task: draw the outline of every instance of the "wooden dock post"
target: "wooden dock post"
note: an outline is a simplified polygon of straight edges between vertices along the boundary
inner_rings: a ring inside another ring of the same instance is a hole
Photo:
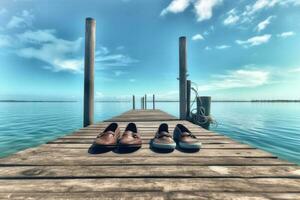
[[[189,120],[190,118],[190,108],[191,94],[191,80],[187,80],[187,116],[186,114],[187,118],[185,119]]]
[[[135,95],[133,95],[132,98],[132,102],[133,110],[135,110]]]
[[[144,109],[144,97],[141,97],[141,109]]]
[[[145,100],[144,109],[147,109],[147,95],[145,93],[144,102]]]
[[[203,128],[208,128],[210,124],[211,120],[210,114],[211,98],[210,96],[199,96],[201,97],[197,97],[197,119],[199,120],[200,124]]]
[[[155,95],[153,93],[153,110],[155,110]]]
[[[84,76],[84,109],[83,126],[85,127],[90,125],[94,123],[94,61],[95,41],[96,21],[92,18],[86,18],[85,33],[85,55]]]
[[[186,49],[186,37],[180,37],[179,40],[179,96],[180,106],[179,110],[180,115],[180,119],[186,119],[187,113],[187,96],[186,90],[187,92],[187,85],[186,87],[187,81],[186,83],[187,72],[187,68]]]

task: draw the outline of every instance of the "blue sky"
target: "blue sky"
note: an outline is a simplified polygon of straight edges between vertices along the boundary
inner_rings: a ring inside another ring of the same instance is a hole
[[[300,73],[300,0],[138,0],[92,0],[88,1],[70,0],[0,0],[0,99],[82,100],[83,90],[83,66],[85,17],[94,17],[97,22],[95,93],[97,99],[127,99],[132,95],[155,94],[161,99],[178,99],[178,38],[186,35],[188,42],[188,67],[189,79],[196,83],[201,95],[211,95],[215,99],[299,99]]]

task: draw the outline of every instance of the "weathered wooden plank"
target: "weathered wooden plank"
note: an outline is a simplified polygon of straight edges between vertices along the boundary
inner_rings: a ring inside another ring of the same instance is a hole
[[[177,200],[177,199],[186,200],[192,200],[190,199],[199,200],[295,200],[299,199],[300,193],[276,193],[278,192],[270,193],[256,193],[258,192],[253,193],[251,192],[247,193],[233,192],[235,193],[225,192],[227,193],[221,192],[170,192],[170,193],[167,198]]]
[[[152,123],[146,122],[135,122],[138,128],[142,129],[145,128],[153,128],[157,129],[161,123],[167,123],[170,129],[172,129],[178,124],[182,124],[186,126],[188,126],[192,129],[196,129],[204,131],[208,129],[204,129],[199,126],[186,121],[175,121],[172,123],[169,121],[164,121],[160,122],[150,122]],[[99,123],[101,124],[97,124],[91,125],[87,127],[88,129],[99,128],[103,128],[107,127],[110,123]],[[126,122],[117,122],[120,128],[124,128],[129,124],[127,123],[131,122],[133,121],[130,121]]]
[[[180,166],[182,167],[174,166],[165,166],[160,166],[85,166],[26,166],[4,167],[0,167],[0,179],[15,178],[61,178],[65,177],[70,178],[78,178],[82,177],[89,178],[122,177],[147,177],[149,178],[154,177],[158,178],[175,177],[207,178],[209,177],[213,178],[220,177],[251,178],[266,177],[270,178],[274,177],[293,178],[300,178],[300,167],[296,166]]]
[[[82,200],[99,200],[106,199],[129,200],[161,200],[168,199],[167,194],[168,193],[160,192],[153,192],[149,191],[151,192],[82,192],[78,193],[78,192],[73,193],[69,192],[61,193],[53,192],[55,193],[48,193],[50,192],[44,193],[45,192],[39,193],[36,192],[32,193],[17,193],[13,192],[9,193],[0,193],[0,199],[5,199],[32,200],[59,200],[66,199],[71,200],[69,199]]]
[[[203,149],[257,149],[254,147],[252,147],[248,145],[244,144],[234,143],[230,143],[232,144],[206,144],[201,147]],[[52,144],[44,144],[39,147],[56,148],[60,148],[67,149],[69,148],[74,149],[78,148],[87,149],[92,145],[90,144],[69,144],[59,143],[56,143]],[[151,148],[149,144],[143,144],[141,148],[147,149]]]
[[[145,192],[83,192],[77,193],[79,192],[70,193],[72,192],[60,193],[37,193],[39,192],[31,193],[0,193],[0,199],[4,199],[33,200],[50,200],[73,199],[88,200],[103,199],[136,200],[168,200],[166,199],[181,200],[229,200],[237,199],[241,200],[243,199],[252,200],[295,200],[299,199],[300,193],[276,193],[278,192],[270,193],[257,193],[225,192],[195,192],[191,191],[187,192],[159,192],[155,191],[151,192],[149,191]]]
[[[200,166],[214,165],[241,166],[255,166],[259,165],[264,166],[268,166],[272,165],[277,166],[281,165],[292,166],[296,164],[273,158],[258,158],[236,157],[165,157],[158,156],[154,157],[121,157],[117,156],[113,157],[104,157],[100,155],[96,156],[75,156],[51,155],[50,157],[38,155],[33,156],[12,156],[5,158],[1,159],[0,166],[24,166],[22,165],[35,166],[49,165],[66,166],[70,165],[77,166],[75,165],[86,166],[99,166],[106,165],[104,166],[121,165],[139,165],[143,166],[148,165],[165,165],[186,166],[184,165],[193,166],[191,165]]]
[[[102,132],[103,132],[104,128],[102,129],[82,129],[72,132],[73,136],[75,134],[90,134],[88,133],[93,134],[98,134]],[[210,135],[221,135],[223,134],[218,134],[214,132],[210,131],[194,130],[192,133],[195,135],[199,134]],[[150,134],[154,135],[156,133],[157,129],[154,129],[150,128],[148,129],[142,129],[144,130],[139,129],[139,133],[144,134]],[[173,132],[169,132],[172,134],[173,134]],[[123,133],[123,131],[120,132]]]
[[[66,156],[97,156],[101,155],[101,157],[113,157],[117,156],[130,157],[134,156],[151,157],[161,156],[162,157],[235,157],[233,156],[240,157],[276,157],[271,154],[261,150],[255,149],[237,149],[239,150],[233,149],[202,149],[198,152],[186,152],[179,150],[175,150],[169,153],[156,151],[148,149],[139,149],[136,151],[128,153],[117,149],[112,151],[106,151],[106,149],[101,149],[95,148],[91,150],[85,149],[67,149],[69,150],[61,149],[56,149],[54,150],[47,148],[40,147],[29,149],[16,153],[15,156],[32,156],[36,155],[45,156],[53,156],[57,155]]]
[[[159,110],[150,111],[148,110],[139,110],[137,111],[132,111],[124,113],[119,116],[117,116],[107,120],[104,120],[109,122],[112,121],[121,121],[119,122],[126,121],[157,121],[166,120],[170,121],[173,120],[177,120],[179,119],[167,113],[163,112]]]
[[[184,120],[174,120],[170,121],[168,120],[156,121],[133,121],[127,120],[129,121],[121,122],[115,122],[119,124],[119,126],[123,126],[125,127],[129,122],[133,122],[137,124],[137,126],[148,126],[152,127],[154,126],[158,126],[162,123],[168,123],[170,127],[171,126],[174,126],[179,123],[181,124],[188,125],[192,127],[197,127],[201,129],[202,129],[201,127],[188,121]],[[107,122],[103,121],[105,122],[99,122],[89,126],[87,127],[91,127],[104,126],[109,124],[112,123],[111,121]],[[144,118],[142,117],[141,117],[142,119]]]
[[[65,139],[61,138],[63,139],[57,139],[53,141],[48,142],[49,144],[54,143],[78,143],[76,144],[85,143],[92,144],[94,141],[94,139],[87,139],[83,138],[79,139]],[[224,144],[237,143],[236,141],[229,139],[213,139],[209,138],[207,139],[201,139],[201,143],[204,144]],[[144,139],[142,138],[143,145],[144,144],[148,144],[150,143],[150,139]]]
[[[80,129],[73,132],[102,132],[107,126],[103,127],[96,127],[92,128]],[[158,129],[158,127],[146,127],[140,128],[138,127],[139,132],[149,132],[155,133]],[[193,133],[215,133],[213,132],[208,130],[204,130],[196,128],[190,128],[189,130]],[[169,132],[172,133],[173,133],[174,127],[169,127]],[[125,129],[125,127],[120,127],[122,133]]]
[[[22,179],[14,180],[12,179],[0,180],[0,190],[2,193],[13,192],[90,192],[94,191],[96,192],[129,191],[134,192],[141,191],[139,192],[150,191],[162,191],[166,192],[173,191],[175,192],[184,191],[223,192],[300,192],[300,179],[284,178],[206,178],[150,178],[152,179],[144,178],[104,178],[102,179]]]
[[[65,136],[58,138],[61,139],[95,139],[97,135],[68,135],[69,136]],[[228,137],[219,135],[211,136],[199,136],[199,134],[197,138],[200,140],[205,139],[229,139]],[[149,140],[154,138],[154,134],[149,134],[145,135],[145,134],[141,136],[143,139],[147,139]]]

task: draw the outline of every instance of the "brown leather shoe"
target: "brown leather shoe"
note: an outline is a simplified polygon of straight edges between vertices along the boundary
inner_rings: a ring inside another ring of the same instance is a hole
[[[116,147],[118,139],[120,135],[120,131],[119,127],[117,123],[111,123],[103,132],[98,135],[94,142],[95,145],[103,147],[111,148]]]
[[[169,150],[175,149],[176,145],[176,144],[172,138],[172,137],[168,130],[168,125],[165,123],[164,123],[160,125],[158,130],[155,135],[154,139],[152,139],[151,144],[151,145],[153,148],[162,149],[171,149]]]
[[[200,149],[201,147],[201,143],[197,138],[197,137],[192,134],[185,126],[181,124],[177,124],[175,128],[173,133],[173,137],[176,142],[180,148],[185,149]]]
[[[119,141],[119,146],[122,147],[141,147],[142,143],[141,137],[140,134],[139,134],[135,123],[129,123],[126,128]]]

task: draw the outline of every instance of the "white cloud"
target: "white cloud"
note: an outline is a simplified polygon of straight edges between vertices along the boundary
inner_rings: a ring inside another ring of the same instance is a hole
[[[192,39],[193,40],[195,41],[200,40],[204,40],[204,38],[201,34],[197,34],[193,36]]]
[[[137,80],[135,79],[129,79],[129,82],[135,82]]]
[[[288,32],[284,32],[280,34],[277,35],[277,37],[285,38],[293,36],[297,33],[290,31]]]
[[[0,33],[0,48],[7,47],[11,46],[13,41],[11,37],[7,35],[1,35]]]
[[[256,13],[272,8],[276,6],[286,6],[284,7],[291,6],[298,6],[300,5],[300,1],[298,0],[257,0],[252,4],[250,4],[245,7],[244,11],[243,11],[238,15],[240,18],[240,23],[249,23],[253,22],[254,18],[257,17]],[[269,24],[261,24],[262,29],[263,29]],[[255,29],[259,30],[258,27]]]
[[[104,94],[102,92],[98,91],[96,91],[95,94],[95,99],[98,100],[104,97]]]
[[[300,5],[300,1],[298,0],[276,0],[279,5],[285,5],[283,6],[288,5],[290,5],[288,4],[295,6],[296,6]]]
[[[294,68],[289,70],[290,73],[295,73],[296,71],[296,73],[300,72],[300,67],[296,68]]]
[[[82,49],[84,48],[83,43],[83,38],[80,37],[75,40],[68,40],[60,38],[56,36],[56,31],[52,29],[45,29],[43,30],[29,30],[22,33],[10,36],[6,35],[0,35],[0,48],[9,47],[7,48],[22,58],[31,59],[35,59],[44,62],[45,64],[44,68],[55,72],[62,71],[67,71],[79,73],[82,73],[84,64],[83,60]],[[99,46],[95,52],[95,59],[96,67],[101,67],[98,69],[109,69],[106,67],[119,67],[126,66],[139,61],[126,55],[120,54],[111,54],[107,47]],[[115,74],[117,76],[121,75],[122,72],[117,71]]]
[[[84,62],[83,61],[83,53],[82,51],[84,48],[82,36],[74,40],[70,40],[57,37],[56,30],[50,29],[43,29],[41,30],[27,30],[21,33],[8,34],[0,35],[0,48],[8,50],[8,53],[14,53],[20,57],[28,59],[35,59],[45,63],[44,68],[57,72],[60,71],[67,71],[79,73],[83,71]],[[97,45],[97,48],[95,52],[95,61],[96,67],[100,66],[100,69],[109,69],[106,67],[112,67],[116,66],[119,67],[126,66],[139,61],[121,53],[116,54],[110,53],[107,47]],[[32,24],[33,17],[32,13],[24,9],[21,14],[17,16],[13,16],[6,26],[9,28],[16,28],[20,27],[24,28]],[[116,72],[115,75],[119,76],[121,72]]]
[[[6,14],[7,12],[8,11],[4,8],[3,8],[1,9],[0,10],[0,15]]]
[[[246,8],[246,12],[245,10],[244,15],[252,15],[257,12],[261,10],[266,9],[273,7],[277,5],[288,6],[286,5],[291,5],[295,6],[300,5],[300,1],[298,0],[258,0],[252,5],[248,5]]]
[[[81,72],[83,67],[83,59],[77,55],[82,46],[82,37],[72,41],[59,38],[55,36],[55,30],[38,30],[36,31],[27,31],[21,34],[17,35],[23,47],[15,50],[17,55],[25,58],[32,59],[36,59],[47,63],[47,68],[50,68],[54,71],[64,71]]]
[[[33,14],[29,11],[25,10],[23,10],[21,14],[17,16],[12,16],[12,17],[6,26],[6,27],[10,29],[15,28],[22,28],[33,25],[32,24],[32,22],[34,18]]]
[[[214,79],[207,84],[205,85],[200,85],[198,88],[199,91],[218,90],[230,89],[235,88],[249,88],[256,87],[264,85],[268,83],[270,74],[268,71],[253,69],[239,69],[234,71],[230,71],[225,74],[215,75],[211,77]]]
[[[224,20],[223,24],[224,22],[224,25],[232,25],[236,24],[239,19],[239,16],[235,15],[230,15]]]
[[[56,31],[53,29],[46,29],[42,30],[30,31],[30,30],[23,33],[22,34],[18,34],[17,36],[21,41],[21,42],[25,43],[38,44],[50,42],[55,42],[59,39],[55,36]]]
[[[271,23],[271,19],[275,18],[273,17],[275,16],[269,16],[269,17],[258,24],[256,30],[257,28],[258,33],[259,32],[263,30]]]
[[[207,36],[208,34],[209,36],[209,31],[205,31],[204,33],[203,31],[203,35]]]
[[[248,10],[249,14],[253,14],[258,11],[262,9],[263,9],[267,8],[272,7],[278,3],[278,1],[276,0],[257,0],[252,6],[248,7]]]
[[[114,73],[114,75],[118,77],[124,74],[125,74],[127,73],[122,70],[116,70],[112,72]]]
[[[223,0],[196,0],[196,2],[194,4],[195,11],[197,16],[197,21],[202,21],[207,20],[211,18],[213,14],[213,10],[216,6],[221,4]]]
[[[226,45],[220,45],[215,47],[217,48],[215,49],[219,49],[220,50],[230,48],[232,46]]]
[[[163,16],[169,13],[178,13],[182,12],[190,5],[191,1],[189,0],[172,0],[172,1],[166,8],[161,11],[160,15]]]
[[[185,11],[192,3],[197,17],[197,21],[202,21],[207,20],[211,18],[213,14],[213,8],[218,5],[219,5],[224,1],[222,0],[172,0],[172,1],[166,8],[161,11],[160,15],[163,16],[169,13],[180,13],[184,11]]]
[[[245,47],[257,46],[268,42],[271,38],[271,35],[270,34],[266,34],[261,36],[256,36],[248,39],[244,41],[240,40],[236,40],[236,43],[240,45],[243,45]]]
[[[99,63],[100,66],[105,67],[118,67],[127,66],[131,64],[139,62],[139,61],[130,57],[126,55],[120,54],[111,54],[107,55],[100,55],[96,56],[95,61],[95,62]]]
[[[9,22],[8,21],[7,28],[13,28],[20,27],[22,23],[23,24],[24,23],[24,19],[20,17],[14,16],[13,16]]]
[[[231,10],[227,13],[227,17],[223,22],[224,25],[233,25],[237,23],[240,18],[236,13],[236,11],[237,10],[233,9]]]
[[[205,50],[211,50],[211,47],[207,46],[206,45]]]
[[[97,47],[97,49],[95,53],[95,56],[104,55],[106,55],[110,53],[107,47],[101,46],[99,47]]]

